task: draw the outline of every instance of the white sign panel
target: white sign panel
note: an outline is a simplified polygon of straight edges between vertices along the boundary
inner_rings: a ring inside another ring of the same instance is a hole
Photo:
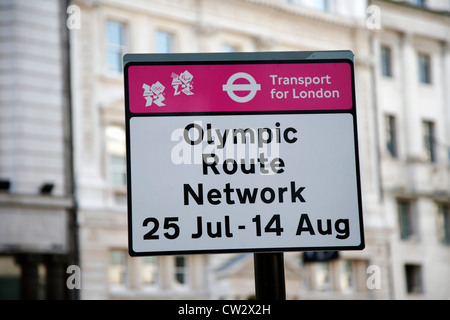
[[[364,245],[357,147],[356,114],[354,101],[353,62],[349,52],[340,53],[347,58],[334,61],[325,60],[293,59],[291,55],[275,54],[281,61],[275,63],[264,54],[262,60],[251,60],[251,54],[237,54],[238,60],[222,61],[227,55],[202,54],[195,57],[176,55],[178,61],[160,61],[161,55],[127,56],[125,64],[128,179],[129,250],[131,255],[152,255],[218,252],[363,249]]]

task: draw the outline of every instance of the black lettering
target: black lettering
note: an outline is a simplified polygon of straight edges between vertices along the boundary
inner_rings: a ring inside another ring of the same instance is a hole
[[[283,130],[280,127],[280,123],[276,121],[275,126],[277,128],[259,128],[255,129],[249,128],[224,129],[222,132],[218,129],[212,127],[211,123],[206,123],[206,143],[210,145],[216,144],[218,149],[223,149],[229,136],[231,136],[234,144],[240,143],[245,144],[248,142],[253,143],[258,139],[257,143],[260,148],[265,144],[269,144],[272,142],[281,143],[283,140],[290,144],[294,143],[299,139],[295,136],[298,131],[293,127],[289,127]],[[197,145],[201,143],[205,137],[205,130],[203,130],[202,126],[196,123],[189,123],[184,129],[183,135],[185,142],[191,145]]]
[[[149,223],[153,223],[153,225],[152,229],[143,236],[143,238],[144,240],[159,239],[159,235],[155,235],[159,227],[159,222],[156,218],[152,217],[148,217],[150,218],[146,218],[143,222],[143,226],[146,227]]]
[[[266,188],[262,189],[260,194],[261,200],[265,203],[272,203],[274,201],[275,197],[275,192],[270,188]],[[270,197],[268,198],[265,196],[268,192],[270,195]]]
[[[302,214],[300,218],[300,219],[297,230],[296,235],[301,235],[302,232],[305,231],[309,232],[311,235],[315,235],[315,233],[311,223],[307,214]],[[306,227],[302,226],[305,224],[303,223],[306,223]]]
[[[225,229],[225,236],[229,238],[232,237],[233,237],[233,233],[230,230],[230,223],[229,216],[225,216],[225,223],[224,221]]]
[[[216,232],[213,232],[212,229],[212,222],[208,222],[207,225],[207,234],[212,238],[219,238],[222,236],[221,223],[222,222],[217,222],[216,225]]]
[[[268,171],[265,167],[265,164],[268,160],[269,159],[264,157],[264,153],[261,153],[259,158],[258,160],[260,163],[260,167],[261,173],[265,174],[269,173],[269,169]]]
[[[216,166],[217,165],[219,160],[217,156],[213,153],[211,154],[203,154],[202,157],[202,161],[203,175],[207,175],[208,173],[208,167],[216,174],[220,174]],[[213,158],[214,160],[212,163],[208,162],[208,158]]]
[[[225,129],[223,134],[222,136],[219,129],[216,129],[216,134],[221,144],[218,144],[217,147],[219,149],[223,149],[225,145],[227,138],[229,130],[230,129]]]
[[[306,187],[301,187],[296,190],[295,189],[295,182],[292,181],[291,184],[291,201],[295,203],[298,198],[300,201],[301,202],[306,202],[304,198],[302,197],[301,193],[305,188]]]
[[[241,143],[245,144],[246,142],[246,134],[249,133],[250,141],[250,143],[254,143],[255,141],[255,135],[254,130],[250,128],[245,129],[239,128],[241,129],[234,129],[233,132],[233,140],[234,144],[236,144],[238,143],[237,134],[240,134],[241,136]]]
[[[235,160],[233,159],[226,159],[223,164],[223,171],[227,174],[234,174],[237,170],[238,166]],[[232,166],[231,170],[228,169],[228,166],[229,162]]]
[[[327,219],[327,229],[325,230],[323,230],[322,225],[322,220],[318,220],[317,222],[318,226],[318,232],[323,235],[329,234],[333,234],[332,233],[331,219]]]
[[[283,203],[283,193],[287,191],[289,189],[286,187],[282,187],[284,188],[279,187],[281,188],[278,188],[279,200],[280,203]]]
[[[200,238],[202,235],[202,217],[200,216],[198,217],[197,218],[197,232],[196,234],[192,234],[191,237],[194,239]]]
[[[250,167],[251,168],[247,169],[245,164],[245,160],[241,160],[241,171],[245,174],[254,174],[255,172],[255,166],[254,159],[250,159]]]
[[[230,183],[227,183],[225,189],[222,190],[225,192],[226,196],[226,200],[227,204],[235,204],[235,201],[231,199],[231,193],[235,191],[234,190],[233,188],[230,188]]]
[[[267,128],[258,128],[258,146],[261,148],[264,142],[266,145],[272,141],[272,133],[271,129]],[[264,132],[267,133],[267,139],[265,139],[263,138],[263,134]]]
[[[279,130],[280,124],[279,122],[276,122],[275,125],[277,128],[275,130],[275,140],[277,143],[281,143],[280,132],[280,128]]]
[[[284,161],[280,158],[275,158],[270,162],[270,166],[273,172],[277,174],[285,172],[284,171],[284,169],[279,169],[285,167]]]
[[[199,144],[203,140],[204,134],[202,127],[195,123],[191,123],[185,127],[183,134],[183,136],[186,142],[192,144],[190,145],[195,145]],[[190,139],[189,134],[189,130],[191,129],[193,128],[197,129],[198,133],[198,138],[195,140],[194,141]]]
[[[251,203],[255,203],[257,194],[258,188],[254,188],[253,191],[253,193],[251,193],[249,188],[245,188],[241,194],[241,189],[238,188],[236,191],[237,191],[237,195],[241,204],[243,203],[247,203],[247,198],[250,204]]]
[[[207,143],[210,144],[214,144],[214,140],[212,139],[211,130],[211,124],[209,123],[207,123],[207,131],[206,129],[207,137]]]
[[[335,223],[335,228],[336,230],[339,234],[336,235],[336,238],[340,239],[344,239],[348,238],[350,234],[349,225],[349,220],[347,219],[338,219]],[[340,226],[342,224],[344,225],[342,229]]]
[[[208,192],[207,197],[208,200],[211,204],[216,205],[217,205],[221,203],[221,201],[219,200],[214,200],[217,199],[221,199],[221,194],[219,190],[215,189],[212,189]]]
[[[255,203],[258,196],[263,203],[269,204],[274,202],[278,198],[279,203],[283,203],[285,199],[285,193],[289,192],[289,187],[278,187],[278,192],[276,189],[269,187],[265,187],[261,189],[255,188],[235,188],[231,187],[231,183],[226,183],[223,189],[212,188],[205,191],[206,197],[208,202],[213,205],[217,205],[222,203],[221,199],[224,198],[226,203],[231,205],[236,203],[235,199],[233,199],[234,192],[236,192],[238,203]],[[199,183],[196,190],[188,184],[184,184],[183,187],[184,205],[188,205],[193,203],[192,200],[199,205],[204,205],[204,191],[203,184]],[[302,193],[305,187],[296,188],[294,181],[291,181],[290,188],[291,201],[294,203],[299,202],[307,202],[302,195]],[[331,221],[327,221],[326,227],[321,221],[319,227],[319,232],[322,234],[329,234],[331,229],[330,225]],[[348,231],[343,227],[341,225],[346,223],[345,220],[341,220],[338,227],[342,228],[341,232],[344,233]],[[222,191],[224,194],[222,197]]]
[[[185,184],[183,185],[184,193],[184,205],[189,205],[189,193],[191,196],[195,201],[198,205],[203,205],[203,184],[199,183],[201,184],[198,184],[198,194],[196,194],[189,184]]]
[[[294,143],[298,140],[297,137],[289,138],[289,133],[291,132],[293,133],[297,133],[297,130],[295,128],[289,127],[284,131],[283,136],[285,141],[292,144],[293,143]]]

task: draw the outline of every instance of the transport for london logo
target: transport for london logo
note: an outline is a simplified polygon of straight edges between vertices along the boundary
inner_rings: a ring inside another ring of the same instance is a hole
[[[257,92],[261,90],[261,85],[256,83],[255,79],[247,73],[239,72],[234,74],[228,79],[227,83],[223,85],[223,91],[226,91],[229,97],[233,100],[239,103],[245,103],[251,101],[255,96]],[[243,96],[239,96],[235,94],[235,91],[248,91],[248,94]],[[244,79],[248,81],[248,83],[242,84],[235,84],[235,81],[239,79]]]

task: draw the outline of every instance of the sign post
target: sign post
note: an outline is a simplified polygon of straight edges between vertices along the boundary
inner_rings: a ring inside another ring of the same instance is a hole
[[[186,54],[128,54],[124,56],[125,104],[127,152],[129,253],[133,256],[148,255],[240,252],[255,252],[255,262],[268,257],[256,254],[271,252],[322,250],[362,250],[364,246],[354,83],[353,53],[349,51],[326,51],[320,52],[212,53]]]
[[[254,253],[255,288],[256,300],[286,300],[284,266],[284,260],[283,253]]]

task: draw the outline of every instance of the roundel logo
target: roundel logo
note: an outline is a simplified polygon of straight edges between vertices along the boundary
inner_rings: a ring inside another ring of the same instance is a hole
[[[233,100],[239,103],[245,103],[251,101],[255,96],[257,92],[261,90],[261,85],[256,83],[255,79],[247,73],[239,72],[234,74],[228,79],[227,83],[223,85],[223,91],[226,91],[229,97]],[[235,84],[235,81],[239,79],[244,79],[248,81],[248,83],[242,84]],[[249,93],[244,96],[239,96],[234,93],[237,91],[246,91]]]

